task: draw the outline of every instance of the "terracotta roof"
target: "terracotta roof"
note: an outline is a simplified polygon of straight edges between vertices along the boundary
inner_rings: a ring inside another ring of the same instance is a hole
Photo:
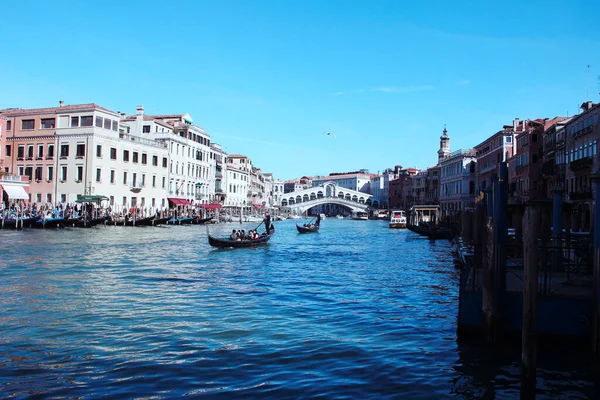
[[[96,109],[112,113],[117,114],[116,112],[105,108],[98,105],[94,103],[89,103],[85,104],[65,105],[61,106],[44,108],[30,109],[12,108],[0,110],[0,114],[8,116],[26,114],[46,114],[67,112],[72,111],[76,111],[91,110]]]

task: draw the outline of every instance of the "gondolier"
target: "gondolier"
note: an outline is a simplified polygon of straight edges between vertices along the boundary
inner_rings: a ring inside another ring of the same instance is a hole
[[[271,219],[269,214],[267,213],[266,213],[263,222],[264,220],[266,232],[268,234],[270,230],[271,226]]]

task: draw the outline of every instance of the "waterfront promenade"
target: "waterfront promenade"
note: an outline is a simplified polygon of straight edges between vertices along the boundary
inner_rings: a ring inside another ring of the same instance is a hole
[[[433,242],[408,231],[387,229],[387,221],[363,221],[326,219],[317,235],[298,235],[293,221],[275,222],[277,231],[268,246],[257,249],[214,250],[208,246],[205,226],[170,226],[147,228],[103,227],[87,229],[0,231],[0,323],[2,330],[0,361],[0,396],[43,396],[135,398],[155,396],[177,399],[185,395],[246,398],[346,397],[351,398],[518,398],[520,383],[519,348],[507,347],[491,350],[477,343],[456,340],[459,272],[453,265],[449,241]],[[588,355],[554,349],[540,354],[538,398],[595,398],[592,363]],[[234,229],[253,229],[258,223],[231,223],[209,226],[211,234],[226,235]]]

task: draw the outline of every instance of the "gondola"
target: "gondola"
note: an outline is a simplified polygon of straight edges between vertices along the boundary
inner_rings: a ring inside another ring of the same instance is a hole
[[[171,217],[158,218],[158,217],[153,220],[153,226],[163,225],[167,223],[167,221],[171,219]]]
[[[195,224],[204,224],[212,220],[213,218],[214,217],[202,218],[196,217],[192,223]]]
[[[130,219],[126,221],[124,225],[127,226],[151,226],[153,225],[153,221],[155,218],[154,214],[153,216],[137,219]]]
[[[74,227],[78,225],[78,223],[83,219],[81,218],[69,218],[65,220],[64,219],[63,226],[66,227]]]
[[[65,225],[63,225],[65,221],[64,217],[57,217],[55,218],[50,218],[38,219],[35,224],[32,225],[32,227],[43,229],[60,228],[64,226]]]
[[[309,233],[318,232],[319,230],[319,225],[313,224],[309,224],[305,226],[301,226],[297,224],[296,225],[297,229],[299,233]]]
[[[29,218],[17,218],[19,219],[11,218],[7,218],[0,220],[0,228],[5,229],[12,229],[31,228],[35,224],[38,219],[37,217],[31,217]],[[18,220],[18,225],[17,223]]]
[[[195,218],[189,217],[184,217],[180,218],[170,218],[166,223],[166,224],[171,225],[188,225],[193,223],[194,219]]]
[[[440,239],[452,240],[453,238],[452,234],[451,234],[450,230],[442,228],[427,226],[407,224],[407,228],[411,231],[421,235],[429,238],[433,240]]]
[[[269,234],[262,234],[258,239],[232,240],[228,238],[222,239],[216,238],[208,234],[209,245],[219,248],[239,248],[254,247],[266,244],[274,234],[275,230],[274,226],[270,227]]]
[[[312,233],[317,232],[319,231],[321,218],[320,214],[318,214],[316,218],[316,222],[314,224],[310,223],[303,226],[296,224],[297,229],[299,233]]]
[[[101,224],[105,223],[106,220],[107,222],[108,217],[101,217],[89,220],[81,219],[77,222],[76,226],[82,228],[88,228]]]

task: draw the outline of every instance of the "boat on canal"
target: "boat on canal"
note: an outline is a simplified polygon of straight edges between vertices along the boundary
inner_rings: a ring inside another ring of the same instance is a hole
[[[319,231],[320,226],[321,214],[318,214],[316,218],[316,222],[302,225],[303,226],[296,224],[296,225],[298,232],[302,234],[305,233],[314,233]]]
[[[389,228],[400,229],[406,228],[407,224],[407,221],[405,213],[403,210],[393,210],[390,217],[389,224]]]
[[[38,219],[37,217],[28,217],[24,218],[4,218],[0,220],[0,228],[5,229],[12,229],[31,228],[35,224]]]
[[[354,220],[368,220],[368,214],[367,212],[357,211],[352,213],[352,217],[350,217]]]
[[[272,224],[268,234],[266,233],[261,234],[258,239],[251,239],[233,240],[229,238],[218,238],[214,237],[208,233],[208,239],[209,245],[219,248],[239,248],[256,247],[262,245],[267,244],[270,239],[273,235],[276,230]]]

